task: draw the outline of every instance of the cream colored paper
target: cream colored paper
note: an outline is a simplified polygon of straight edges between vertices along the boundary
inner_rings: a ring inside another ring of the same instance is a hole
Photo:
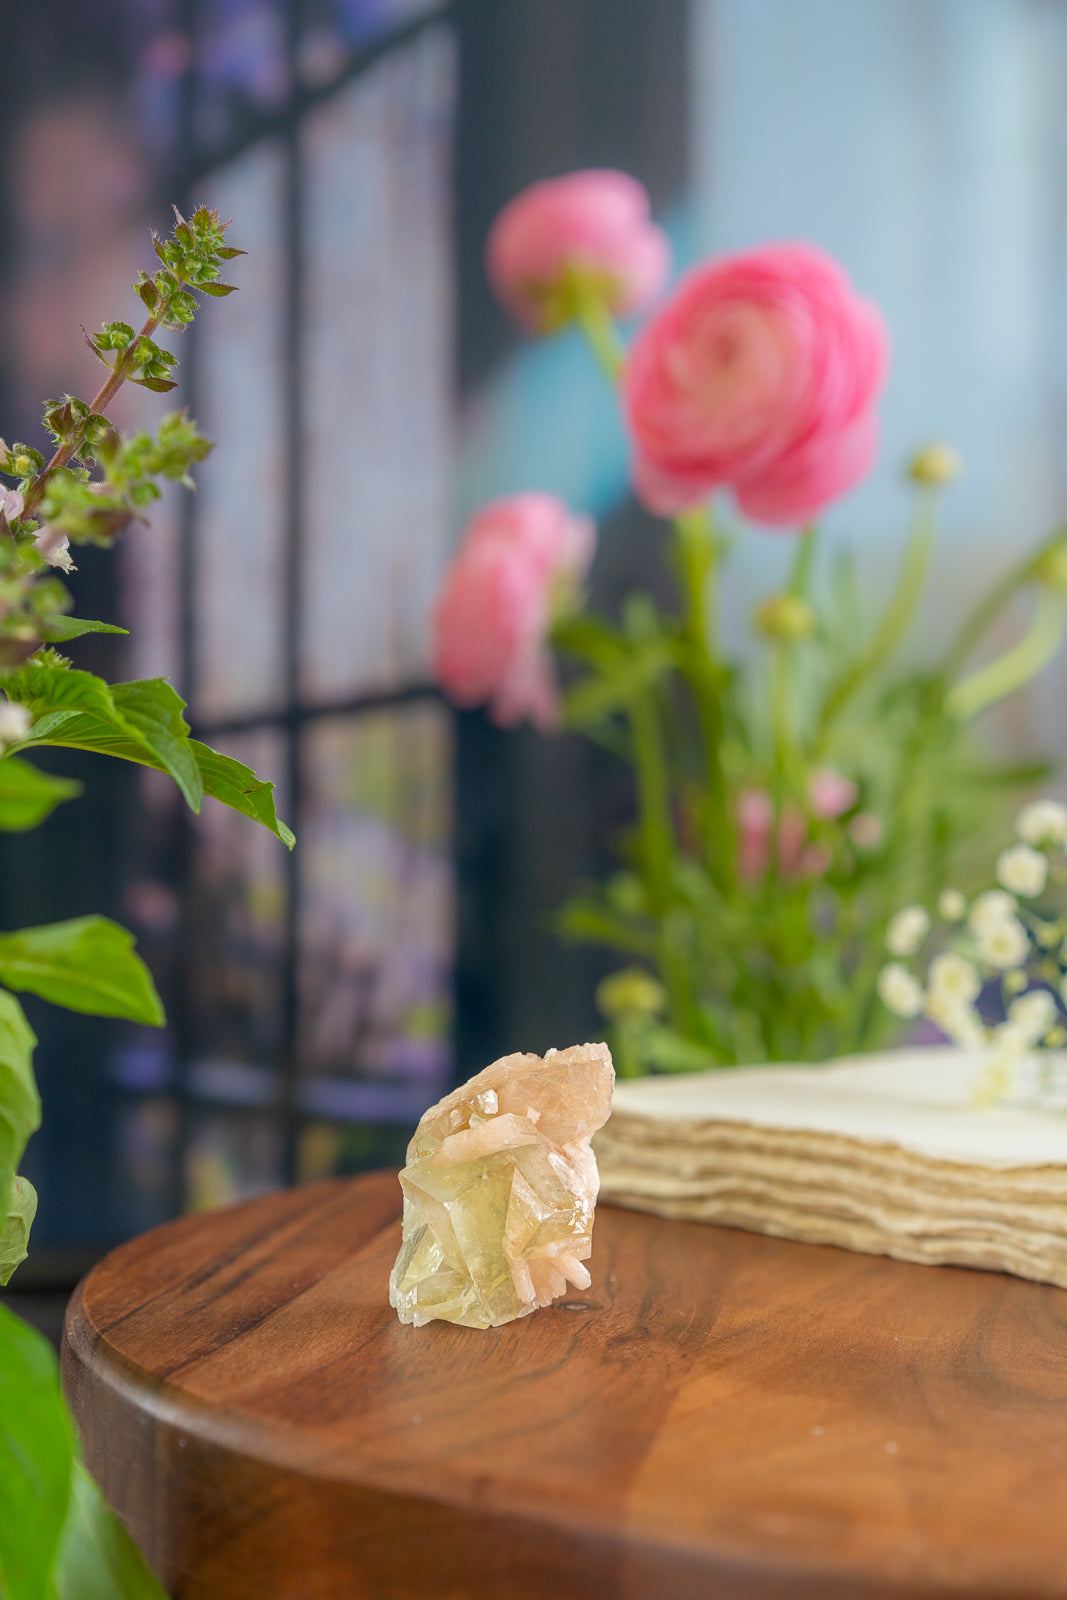
[[[1011,1103],[988,1109],[974,1106],[971,1093],[985,1062],[979,1054],[936,1048],[850,1058],[822,1066],[752,1067],[704,1074],[645,1079],[617,1084],[611,1119],[595,1140],[604,1199],[652,1211],[913,1260],[994,1268],[1067,1286],[1067,1114],[1035,1108],[1033,1068],[1028,1068]]]

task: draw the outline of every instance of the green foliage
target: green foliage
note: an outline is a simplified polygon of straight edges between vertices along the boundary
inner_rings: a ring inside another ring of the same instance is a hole
[[[29,736],[18,748],[48,745],[95,751],[166,771],[174,778],[191,808],[199,812],[202,794],[209,795],[263,825],[291,849],[294,841],[291,831],[277,817],[273,797],[274,784],[259,779],[249,767],[190,738],[182,701],[165,679],[141,680],[109,686],[97,677],[39,657],[8,677],[4,685],[10,698],[28,707],[34,719]]]
[[[54,1571],[70,1503],[75,1444],[74,1429],[62,1401],[55,1361],[48,1342],[0,1305],[0,1593],[8,1600],[52,1600]]]
[[[126,1019],[148,1025],[161,1026],[164,1020],[162,1005],[146,966],[133,952],[133,937],[119,925],[100,916],[88,916],[0,935],[0,980],[14,991],[31,992],[48,1001],[79,1012]]]
[[[134,289],[149,315],[140,330],[120,319],[107,322],[86,342],[109,371],[98,392],[88,401],[69,395],[45,403],[43,421],[55,450],[48,462],[33,445],[0,443],[0,474],[16,480],[17,495],[0,516],[0,705],[23,704],[33,717],[26,740],[9,710],[0,749],[0,829],[16,831],[35,826],[81,787],[38,771],[10,751],[43,744],[96,751],[168,772],[195,812],[206,792],[260,823],[291,848],[293,836],[276,815],[271,786],[246,767],[190,739],[182,700],[163,679],[112,684],[73,667],[50,647],[92,632],[123,633],[121,627],[70,617],[71,597],[52,569],[70,570],[69,544],[107,544],[159,496],[161,482],[191,483],[191,469],[212,447],[180,410],[166,415],[155,430],[123,436],[106,415],[112,399],[125,381],[162,393],[174,387],[175,355],[155,341],[157,330],[181,331],[196,315],[199,294],[227,296],[234,287],[221,281],[221,264],[244,253],[229,245],[217,213],[200,206],[188,221],[178,213],[172,238],[153,238],[160,269],[138,277]],[[0,1307],[0,1597],[4,1600],[164,1600],[161,1590],[80,1463],[50,1350],[43,1340]],[[154,1024],[164,1021],[159,996],[126,931],[102,917],[86,917],[0,935],[0,981],[76,1010]],[[16,1169],[41,1112],[32,1070],[33,1035],[14,996],[0,989],[0,1283],[24,1258],[37,1196]]]
[[[55,1360],[47,1341],[0,1305],[0,1594],[7,1600],[165,1600],[164,1593],[81,1464],[71,1420],[62,1399]]]
[[[76,781],[54,777],[41,771],[29,763],[11,755],[0,761],[0,831],[20,832],[35,828],[48,817],[57,805],[74,798],[82,792],[82,785]]]
[[[6,1215],[0,1208],[0,1285],[6,1284],[17,1267],[26,1259],[30,1229],[37,1210],[37,1195],[29,1181],[20,1175],[15,1175],[6,1205]]]
[[[166,1600],[163,1591],[118,1518],[112,1513],[96,1485],[80,1461],[73,1460],[70,1509],[60,1542],[55,1577],[55,1600]]]
[[[10,1200],[13,1178],[30,1134],[40,1125],[40,1102],[32,1070],[32,1057],[36,1039],[17,1000],[10,994],[0,991],[0,1193]]]
[[[10,699],[26,706],[34,720],[30,736],[20,748],[41,744],[98,751],[166,770],[174,779],[192,810],[199,811],[203,788],[195,758],[189,747],[189,729],[183,718],[184,703],[165,679],[143,680],[110,686],[98,677],[39,656],[8,678],[4,686]]]
[[[677,524],[675,555],[684,601],[679,613],[662,612],[643,594],[625,601],[620,625],[581,613],[564,616],[554,628],[554,643],[580,664],[564,694],[565,721],[636,764],[637,820],[614,841],[624,868],[602,885],[587,886],[564,908],[557,925],[564,938],[601,945],[649,964],[668,999],[665,1017],[610,1016],[622,1071],[686,1071],[753,1060],[814,1060],[889,1043],[897,1025],[875,1001],[883,931],[892,911],[911,900],[931,905],[946,882],[967,882],[969,859],[996,823],[999,792],[1048,774],[1041,762],[1006,769],[984,757],[968,722],[975,711],[1016,687],[1059,646],[1067,608],[1044,568],[1065,545],[1062,529],[1024,559],[950,642],[941,660],[920,671],[894,662],[923,586],[933,540],[932,491],[924,487],[896,583],[876,608],[863,605],[849,558],[838,558],[829,582],[819,586],[814,533],[796,541],[793,576],[774,602],[803,602],[805,626],[767,628],[764,610],[756,614],[757,649],[734,663],[720,657],[707,595],[724,547],[703,513],[690,513]],[[959,684],[967,657],[1006,602],[1026,584],[1038,587],[1037,621],[1021,644]],[[831,816],[815,805],[812,785],[826,768],[847,778],[852,791]],[[753,796],[764,821],[741,820]]]
[[[205,793],[265,827],[291,850],[296,842],[292,831],[277,817],[273,795],[274,783],[259,779],[252,769],[232,758],[215,751],[199,741],[191,740],[190,745],[198,765]]]

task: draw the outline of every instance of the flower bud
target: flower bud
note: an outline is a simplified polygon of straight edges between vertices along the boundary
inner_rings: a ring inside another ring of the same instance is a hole
[[[14,457],[13,465],[14,471],[18,476],[23,477],[30,475],[34,469],[34,463],[31,457],[23,452]]]
[[[754,624],[758,632],[768,639],[788,643],[801,641],[810,637],[816,629],[816,616],[811,606],[798,595],[786,592],[771,596],[761,603],[754,615]]]
[[[962,457],[953,447],[936,441],[919,450],[912,459],[908,468],[908,474],[915,483],[932,487],[939,487],[950,483],[960,475],[963,466]]]
[[[596,1002],[603,1015],[613,1020],[625,1016],[655,1016],[664,1010],[666,997],[662,984],[642,968],[629,967],[611,974],[602,980],[596,989]]]

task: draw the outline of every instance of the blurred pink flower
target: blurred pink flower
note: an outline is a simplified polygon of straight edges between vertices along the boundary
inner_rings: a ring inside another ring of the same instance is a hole
[[[808,795],[813,814],[820,819],[832,820],[840,816],[855,804],[859,791],[855,783],[829,768],[821,768],[812,773],[808,785]]]
[[[669,515],[703,501],[717,486],[731,486],[742,510],[757,521],[779,526],[799,526],[862,478],[873,462],[878,440],[874,407],[888,367],[888,339],[878,308],[855,292],[842,268],[812,244],[772,244],[713,260],[690,273],[634,343],[624,378],[624,406],[635,447],[634,480],[638,495],[651,510]]]
[[[493,721],[512,727],[526,717],[543,730],[558,723],[558,691],[545,640],[555,614],[572,604],[591,563],[595,544],[595,526],[589,517],[572,514],[562,502],[546,494],[530,492],[499,500],[486,507],[468,527],[444,581],[433,615],[433,664],[436,677],[448,695],[461,706],[488,704]]]
[[[644,187],[627,173],[611,170],[585,170],[530,185],[506,205],[493,223],[487,242],[486,263],[489,280],[500,300],[521,320],[538,331],[549,331],[566,315],[559,298],[569,267],[585,274],[602,288],[609,308],[616,315],[629,315],[649,305],[664,285],[670,269],[669,245],[661,229],[651,221],[649,199]]]
[[[762,878],[768,867],[774,821],[774,804],[771,795],[761,788],[741,792],[738,802],[738,845],[737,868],[739,879],[752,884]],[[785,880],[821,876],[830,866],[832,858],[826,846],[820,842],[808,843],[808,823],[799,807],[787,802],[782,808],[777,837],[777,863],[780,876]]]

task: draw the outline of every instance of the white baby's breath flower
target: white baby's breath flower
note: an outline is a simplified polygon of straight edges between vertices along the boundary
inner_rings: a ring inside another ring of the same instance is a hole
[[[918,1016],[923,1007],[924,999],[922,987],[914,976],[899,961],[884,966],[879,975],[877,984],[878,994],[886,1008],[899,1017],[911,1019]]]
[[[1016,819],[1015,826],[1018,837],[1029,845],[1036,846],[1050,842],[1062,844],[1067,842],[1067,806],[1046,797],[1029,803],[1020,810]]]
[[[23,739],[28,735],[33,721],[27,708],[4,697],[0,699],[0,749]]]
[[[1028,1046],[1035,1044],[1043,1038],[1056,1021],[1057,1009],[1055,999],[1047,989],[1034,989],[1020,996],[1012,1002],[1008,1009],[1008,1023],[1016,1029],[1019,1036]]]
[[[967,906],[967,900],[960,891],[952,888],[946,888],[941,894],[938,901],[938,911],[942,919],[949,922],[960,922],[966,914]]]
[[[886,947],[894,956],[908,956],[914,954],[924,939],[930,927],[930,919],[924,908],[918,905],[912,905],[901,910],[892,917],[886,931]]]
[[[1001,889],[993,889],[980,894],[972,903],[968,916],[968,926],[974,934],[980,935],[983,930],[1006,920],[1014,920],[1017,904],[1013,896]]]
[[[1045,888],[1049,864],[1043,853],[1026,843],[1019,843],[1001,852],[996,861],[996,874],[999,882],[1007,889],[1014,894],[1029,898],[1039,895]]]
[[[985,925],[977,931],[977,940],[980,957],[989,965],[1000,970],[1007,970],[1023,965],[1030,951],[1030,942],[1025,928],[1017,918],[1011,917]]]
[[[973,963],[954,953],[946,952],[935,957],[930,964],[927,981],[930,996],[939,1000],[954,1000],[968,1003],[977,998],[981,989],[981,979]]]
[[[975,1008],[958,996],[949,994],[934,995],[928,1000],[926,1014],[946,1035],[954,1043],[961,1047],[972,1048],[983,1046],[986,1042],[986,1030]]]

